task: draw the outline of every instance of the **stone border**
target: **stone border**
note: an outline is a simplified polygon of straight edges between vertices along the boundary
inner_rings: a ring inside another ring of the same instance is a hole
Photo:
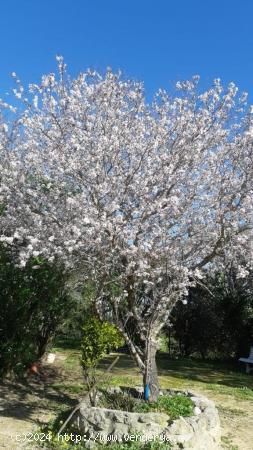
[[[216,408],[214,402],[204,397],[196,396],[192,393],[187,391],[169,390],[161,390],[159,395],[174,394],[184,394],[191,398],[195,405],[194,412],[194,416],[188,417],[181,417],[173,421],[164,413],[148,412],[150,413],[137,413],[110,409],[98,407],[91,407],[88,401],[82,403],[80,408],[72,418],[71,423],[78,431],[81,435],[91,439],[87,444],[87,448],[96,448],[95,437],[98,442],[110,442],[132,440],[151,440],[158,439],[162,442],[166,442],[170,443],[173,450],[181,449],[202,450],[216,450],[220,449],[220,437],[221,437],[219,416]],[[136,397],[140,397],[143,389],[139,388],[131,388],[131,392],[135,394]],[[112,388],[109,392],[123,392],[129,389],[128,388]]]

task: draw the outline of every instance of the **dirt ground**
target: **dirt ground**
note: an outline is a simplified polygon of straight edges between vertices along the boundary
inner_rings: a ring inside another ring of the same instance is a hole
[[[224,396],[204,390],[198,390],[198,393],[206,396],[210,399],[214,401],[218,409],[221,423],[221,430],[223,438],[222,442],[225,449],[234,450],[253,450],[253,401],[246,400],[246,401],[235,399],[228,396]]]
[[[73,395],[67,394],[59,389],[52,387],[52,383],[57,383],[60,385],[65,382],[67,374],[63,373],[57,368],[44,367],[39,376],[31,376],[22,382],[6,381],[0,384],[0,449],[14,450],[25,449],[34,450],[40,448],[36,443],[36,439],[41,437],[37,434],[40,430],[40,426],[44,425],[58,413],[63,408],[75,406],[78,395]]]
[[[62,368],[62,362],[66,356],[57,353],[56,363],[52,366],[43,366],[39,376],[32,376],[26,380],[18,383],[10,380],[0,384],[0,449],[13,450],[29,449],[36,450],[38,446],[35,440],[39,436],[33,433],[38,432],[40,426],[46,423],[52,418],[64,407],[73,407],[80,396],[80,392],[67,392],[63,388],[69,381],[69,376],[72,372],[72,383],[81,382],[81,373],[77,370],[70,372]],[[193,381],[191,391],[214,400],[219,411],[222,429],[222,445],[224,449],[235,450],[253,450],[253,400],[238,399],[232,396],[220,394],[206,389],[204,384],[195,386]],[[26,435],[26,442],[20,442]]]

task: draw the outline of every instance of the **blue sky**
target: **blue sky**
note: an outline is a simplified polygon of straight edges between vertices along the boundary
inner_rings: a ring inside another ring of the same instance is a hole
[[[181,0],[176,1],[164,0],[25,0],[3,0],[0,4],[0,96],[13,85],[9,74],[15,70],[24,83],[39,81],[41,75],[56,70],[55,55],[60,54],[64,56],[70,72],[74,75],[88,67],[104,70],[109,65],[115,70],[121,68],[126,75],[145,82],[148,97],[160,87],[170,89],[173,83],[179,79],[189,78],[194,74],[200,74],[203,87],[212,82],[212,78],[219,77],[225,82],[234,81],[241,89],[249,92],[251,101],[253,101],[253,0]]]

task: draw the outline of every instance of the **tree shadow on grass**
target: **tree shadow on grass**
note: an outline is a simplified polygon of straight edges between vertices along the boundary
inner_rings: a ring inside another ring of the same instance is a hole
[[[0,416],[29,421],[43,425],[42,416],[46,414],[54,415],[65,409],[74,407],[80,395],[82,379],[80,375],[75,380],[76,366],[62,376],[57,373],[57,368],[43,368],[41,377],[33,377],[32,379],[15,381],[10,380],[0,383]],[[190,382],[202,382],[209,389],[219,387],[226,393],[228,388],[236,388],[242,391],[246,388],[250,395],[253,388],[253,377],[238,370],[238,366],[233,364],[210,361],[204,361],[193,359],[171,359],[168,354],[158,352],[157,359],[159,374],[165,382],[171,383],[174,378],[176,386],[181,384],[187,387]],[[124,384],[130,386],[142,383],[142,378],[139,370],[128,353],[116,353],[110,355],[102,360],[98,370],[103,374],[116,357],[120,357],[109,376],[109,384],[116,385]],[[74,381],[79,382],[78,386],[67,384]]]
[[[253,377],[245,374],[236,363],[225,362],[207,361],[192,359],[179,359],[175,360],[169,358],[169,355],[165,354],[159,354],[157,360],[160,375],[174,377],[183,380],[190,380],[210,384],[218,384],[233,388],[246,388],[253,389]]]
[[[253,389],[253,376],[243,373],[244,368],[240,368],[237,363],[229,362],[205,361],[191,358],[171,359],[168,354],[159,352],[157,356],[157,363],[160,376],[166,378],[166,376],[183,382],[186,381],[192,381],[201,382],[207,384],[218,384],[233,388],[244,388]],[[116,365],[111,372],[115,376],[132,377],[140,376],[140,372],[129,354],[122,353]],[[100,367],[101,371],[106,369],[116,356],[116,354],[113,354],[101,361]]]
[[[54,389],[50,384],[46,384],[35,378],[28,380],[23,380],[15,381],[7,380],[3,382],[0,382],[0,417],[7,417],[20,420],[28,420],[39,424],[43,424],[41,417],[43,413],[50,414],[56,413],[63,408],[72,407],[76,404],[76,399],[70,396],[60,389]]]

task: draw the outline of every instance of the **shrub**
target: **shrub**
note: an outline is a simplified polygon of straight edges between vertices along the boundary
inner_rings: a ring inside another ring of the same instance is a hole
[[[96,389],[95,389],[97,377],[96,370],[98,363],[103,357],[114,349],[123,345],[124,341],[116,327],[108,322],[102,322],[100,319],[93,315],[87,315],[83,328],[83,333],[81,349],[81,363],[84,373],[84,377],[89,393],[90,400],[92,405],[95,406],[96,400]]]
[[[1,294],[0,301],[0,375],[2,377],[11,372],[15,374],[21,375],[29,365],[41,357],[44,353],[50,339],[70,308],[70,299],[65,291],[64,284],[64,277],[61,267],[51,265],[45,261],[37,259],[30,260],[26,268],[18,268],[13,263],[11,257],[4,248],[0,248],[0,290]]]
[[[83,331],[82,343],[81,347],[82,355],[81,363],[84,370],[96,367],[100,359],[112,351],[112,350],[121,346],[124,344],[124,340],[119,332],[116,327],[108,322],[103,322],[95,316],[87,315],[85,322],[82,329]]]

